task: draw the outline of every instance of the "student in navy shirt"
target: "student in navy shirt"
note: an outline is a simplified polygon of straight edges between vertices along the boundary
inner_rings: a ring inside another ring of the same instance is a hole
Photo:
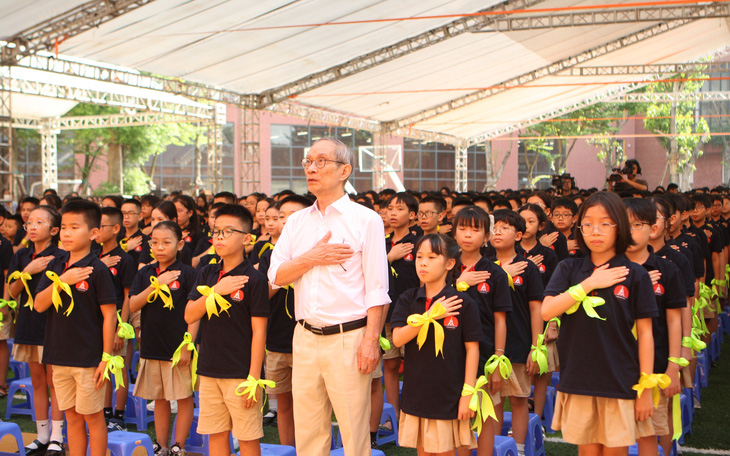
[[[592,195],[580,206],[577,239],[580,247],[591,252],[583,259],[568,259],[561,262],[547,287],[542,307],[542,316],[546,321],[556,317],[561,317],[561,333],[558,342],[561,372],[561,379],[552,428],[562,431],[564,440],[579,446],[580,454],[601,452],[605,448],[624,448],[636,443],[637,422],[649,419],[653,412],[651,392],[646,390],[637,400],[637,392],[631,388],[640,380],[640,374],[653,372],[654,344],[652,334],[652,318],[658,314],[650,277],[644,268],[628,260],[624,253],[633,242],[626,210],[618,196],[608,192],[599,192]],[[601,298],[605,304],[592,306],[594,298]],[[635,326],[638,339],[631,331]]]
[[[279,210],[276,204],[272,204],[265,210],[264,227],[269,234],[269,239],[257,241],[254,245],[252,252],[248,259],[251,265],[255,266],[266,251],[273,249],[281,233],[281,228],[278,221],[279,215]]]
[[[482,338],[479,312],[475,303],[466,294],[457,292],[446,278],[453,273],[459,254],[458,246],[454,240],[440,233],[423,236],[416,246],[416,262],[418,275],[424,286],[401,293],[392,316],[393,340],[397,347],[404,346],[404,379],[399,432],[399,445],[407,447],[417,448],[419,453],[439,454],[476,447],[476,440],[470,426],[470,419],[474,414],[469,408],[470,397],[461,394],[464,385],[475,386],[479,357],[479,342]],[[442,346],[437,345],[434,327],[413,325],[409,317],[433,312],[432,305],[437,311],[442,305],[444,313],[436,312],[434,325],[442,326],[444,336]],[[416,337],[425,330],[425,339],[420,346]]]
[[[651,235],[659,231],[656,221],[656,206],[652,201],[641,198],[628,198],[623,201],[627,209],[634,244],[627,249],[626,255],[629,260],[642,265],[649,273],[652,280],[658,311],[657,317],[653,318],[654,354],[654,364],[652,373],[666,374],[672,383],[663,390],[663,396],[655,408],[651,420],[641,423],[638,430],[639,444],[639,452],[647,454],[657,454],[657,436],[662,447],[669,453],[671,445],[671,434],[668,399],[682,391],[679,376],[680,366],[678,361],[681,349],[682,318],[680,310],[686,306],[684,285],[679,269],[669,261],[655,255],[649,244]]]
[[[578,207],[574,200],[565,197],[552,200],[551,211],[551,219],[553,224],[566,238],[568,253],[570,258],[585,256],[585,252],[580,250],[575,239],[575,224],[577,220]]]
[[[213,264],[218,262],[221,258],[215,253],[215,249],[213,246],[213,239],[208,235],[200,240],[193,254],[192,266],[199,269],[208,264]],[[208,232],[212,231],[212,228],[215,222],[215,215],[217,210],[226,203],[219,202],[218,203],[214,203],[209,207],[207,221],[209,229]]]
[[[244,259],[244,249],[250,242],[250,233],[253,223],[250,213],[243,206],[227,205],[218,209],[212,237],[216,251],[222,259],[219,263],[207,265],[199,271],[196,285],[190,293],[184,319],[190,324],[199,321],[202,339],[198,370],[200,382],[200,417],[197,432],[210,435],[210,453],[214,456],[229,456],[232,450],[229,446],[230,431],[238,439],[242,454],[258,452],[260,439],[263,435],[261,406],[263,399],[257,382],[253,395],[237,396],[236,391],[249,376],[255,382],[260,381],[265,351],[267,322],[269,311],[267,279]],[[217,296],[213,307],[207,306],[208,296]]]
[[[538,363],[533,362],[531,346],[537,346],[537,338],[543,331],[544,323],[540,316],[540,309],[544,288],[537,265],[516,253],[516,246],[525,231],[525,221],[518,213],[511,210],[496,210],[494,214],[494,227],[492,231],[491,243],[497,253],[494,258],[512,279],[512,311],[507,317],[507,334],[506,355],[512,363],[513,369],[511,376],[505,381],[500,394],[509,398],[512,411],[513,434],[517,444],[518,452],[523,451],[526,437],[529,417],[528,400],[531,390],[530,377],[539,371]],[[501,420],[503,409],[502,405],[496,407],[497,417]]]
[[[134,199],[127,199],[122,203],[121,211],[123,219],[122,224],[123,228],[118,235],[118,240],[121,247],[131,256],[135,263],[135,268],[139,262],[139,258],[144,246],[149,241],[149,237],[143,234],[140,229],[141,211],[141,203]]]
[[[36,418],[37,438],[25,448],[26,455],[38,455],[47,452],[57,455],[64,450],[61,445],[63,441],[62,429],[63,415],[59,409],[53,384],[50,380],[52,374],[51,367],[42,364],[43,347],[46,324],[46,313],[35,312],[29,298],[35,297],[37,286],[41,279],[49,262],[65,253],[57,247],[61,220],[61,215],[49,206],[40,206],[30,213],[28,224],[28,235],[31,242],[27,248],[21,248],[12,258],[8,271],[10,282],[8,289],[10,296],[17,301],[17,318],[13,350],[13,360],[29,363],[31,378],[34,387],[33,406],[38,410]],[[49,426],[49,389],[50,391],[50,405],[52,409],[52,426]],[[24,280],[17,276],[24,273],[32,277]],[[3,320],[3,325],[10,325],[11,319]]]
[[[479,346],[479,364],[477,372],[488,375],[487,389],[494,405],[502,404],[500,392],[503,382],[499,368],[490,373],[485,372],[485,364],[493,355],[504,356],[507,334],[506,313],[512,311],[512,300],[507,273],[488,258],[481,255],[480,249],[487,241],[491,226],[489,216],[481,207],[473,206],[460,210],[453,220],[453,235],[461,250],[460,259],[456,266],[456,270],[459,275],[456,281],[456,288],[466,293],[476,304],[479,310],[482,335]],[[481,432],[478,437],[478,448],[477,452],[478,456],[491,455],[493,448],[496,422],[490,418],[485,421]]]
[[[177,217],[178,212],[175,204],[169,201],[161,201],[152,211],[150,226],[152,228],[158,223],[162,221],[172,221],[178,224]],[[149,244],[143,246],[143,250],[140,256],[138,266],[141,270],[142,267],[155,261],[154,256]],[[183,264],[191,265],[192,261],[192,250],[188,248],[186,243],[184,247],[179,253],[178,258]]]
[[[157,261],[145,266],[137,273],[130,291],[130,310],[141,313],[141,329],[146,341],[141,345],[139,373],[134,392],[135,396],[155,401],[155,429],[157,440],[154,444],[155,454],[167,452],[169,437],[171,410],[170,401],[177,401],[178,405],[176,434],[168,454],[175,456],[181,454],[192,422],[194,408],[192,374],[190,364],[191,352],[184,347],[180,352],[180,361],[173,366],[171,360],[187,331],[190,335],[190,340],[194,341],[198,331],[198,323],[187,324],[184,317],[188,294],[192,291],[196,278],[196,273],[192,267],[181,263],[176,256],[184,247],[183,233],[176,223],[169,221],[156,223],[152,230],[150,243]],[[159,282],[160,290],[153,284],[153,280]]]

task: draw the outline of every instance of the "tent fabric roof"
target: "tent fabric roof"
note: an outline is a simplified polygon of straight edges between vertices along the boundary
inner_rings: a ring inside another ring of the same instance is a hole
[[[451,22],[456,16],[415,20],[381,21],[387,19],[474,13],[502,2],[495,0],[371,0],[343,1],[321,0],[269,0],[255,3],[236,0],[157,0],[62,42],[59,50],[63,54],[207,84],[242,93],[261,93]],[[299,103],[388,122],[398,120],[483,88],[498,85],[510,79],[659,24],[650,22],[487,33],[465,33],[302,94],[295,99]],[[640,77],[636,76],[575,77],[557,75],[494,95],[412,125],[416,128],[468,139],[618,88]],[[616,49],[588,61],[586,65],[673,63],[692,61],[728,46],[730,30],[724,18],[701,19],[654,36]],[[14,0],[0,0],[0,10],[10,12],[0,18],[1,40],[83,3],[76,0],[31,0],[20,4]],[[599,0],[546,0],[538,3],[535,8],[568,8],[607,3]],[[346,25],[298,26],[332,22],[357,21]],[[615,2],[630,5],[638,0]]]

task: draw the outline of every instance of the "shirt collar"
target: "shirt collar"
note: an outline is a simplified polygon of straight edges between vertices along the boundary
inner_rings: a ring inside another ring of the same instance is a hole
[[[324,217],[329,209],[330,207],[337,211],[341,214],[345,214],[347,211],[347,206],[351,201],[348,194],[346,192],[343,196],[328,206],[325,210],[325,214],[322,214],[318,207],[316,200],[312,207],[312,211],[316,211],[320,216]]]
[[[221,276],[222,277],[233,275],[237,276],[240,275],[247,275],[249,272],[249,268],[251,268],[249,261],[245,259],[237,266],[231,270]],[[214,264],[214,269],[219,275],[223,268],[223,261]]]
[[[610,268],[620,266],[626,265],[628,261],[624,255],[616,255],[608,261],[609,266]],[[583,258],[582,263],[580,269],[583,272],[591,273],[598,265],[594,265],[589,255]]]
[[[161,272],[165,272],[171,270],[180,270],[181,268],[181,264],[179,259],[177,259],[164,270],[166,271],[159,271]],[[156,262],[154,263],[156,272],[159,268],[159,264],[160,263]]]
[[[68,268],[77,267],[85,267],[89,266],[91,262],[95,259],[96,259],[96,255],[90,251],[87,255],[73,264],[68,266],[70,267]]]

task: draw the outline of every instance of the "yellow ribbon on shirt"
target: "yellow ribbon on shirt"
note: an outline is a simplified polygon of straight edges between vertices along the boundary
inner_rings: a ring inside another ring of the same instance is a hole
[[[0,299],[0,309],[1,309],[6,306],[10,308],[11,310],[16,311],[18,305],[16,301],[14,300],[8,300]],[[13,322],[17,322],[17,313],[16,312]],[[2,314],[0,314],[1,318]],[[0,321],[2,321],[1,319],[0,317]]]
[[[257,236],[253,234],[250,235],[251,238],[250,245],[254,245],[257,239]]]
[[[532,361],[537,363],[539,367],[539,374],[541,375],[547,372],[548,368],[548,350],[544,342],[545,338],[545,334],[539,334],[537,338],[536,345],[531,346],[532,353],[531,354]]]
[[[262,247],[258,254],[258,257],[261,258],[261,257],[266,250],[273,249],[274,247],[274,245],[269,242],[266,242]]]
[[[498,367],[501,377],[505,380],[509,378],[513,370],[512,365],[509,359],[504,355],[497,356],[496,354],[493,354],[487,361],[485,364],[485,375],[490,376]]]
[[[432,324],[434,328],[435,348],[435,353],[437,357],[439,352],[443,355],[444,331],[442,326],[436,319],[448,312],[439,301],[427,311],[422,314],[412,314],[407,319],[407,324],[413,327],[421,327],[417,336],[417,344],[420,351],[427,338],[429,326]]]
[[[588,317],[595,318],[602,320],[607,320],[599,316],[594,308],[605,304],[605,300],[596,296],[588,296],[580,284],[578,284],[568,289],[568,293],[573,299],[577,301],[575,305],[566,310],[566,314],[570,314],[574,313],[582,306]]]
[[[207,297],[205,303],[207,313],[209,320],[213,314],[214,315],[219,316],[219,312],[218,307],[220,307],[220,311],[226,311],[232,306],[229,302],[219,294],[215,292],[214,287],[202,286],[203,285],[197,287],[198,292]]]
[[[122,356],[113,356],[105,352],[104,352],[102,356],[102,361],[107,362],[103,375],[106,380],[110,380],[110,374],[114,375],[116,384],[115,389],[116,391],[120,386],[125,387],[124,382],[122,374],[124,367],[124,360]]]
[[[150,280],[150,285],[154,290],[149,294],[147,298],[147,302],[150,303],[154,302],[158,297],[163,300],[163,307],[171,310],[175,308],[174,307],[171,295],[171,291],[168,285],[160,283],[157,277],[151,275]]]
[[[69,307],[64,313],[68,317],[74,308],[74,302],[72,292],[69,284],[62,282],[57,274],[52,271],[46,271],[46,275],[53,283],[52,298],[52,302],[55,308],[56,312],[59,312],[59,308],[63,306],[61,295],[59,290],[65,291],[71,299]]]
[[[462,391],[461,396],[471,396],[468,408],[476,413],[475,421],[471,429],[476,429],[477,435],[480,435],[483,424],[489,416],[494,420],[498,422],[493,403],[488,393],[484,388],[488,382],[486,376],[480,376],[476,381],[474,386],[464,384]]]
[[[505,269],[505,273],[506,273],[508,277],[508,281],[510,286],[513,290],[515,289],[513,280],[512,276],[508,273],[507,273]],[[495,263],[496,264],[499,266],[501,266],[501,262],[498,260],[496,260]]]
[[[661,393],[660,389],[664,389],[671,385],[671,380],[667,374],[647,374],[642,372],[638,383],[631,388],[637,391],[637,396],[640,398],[644,390],[651,390],[653,402],[655,409],[658,405],[661,397]]]
[[[393,277],[397,279],[398,277],[398,275],[396,271],[392,265],[390,268],[390,269],[393,276]]]
[[[135,332],[133,327],[128,323],[122,321],[121,316],[121,310],[117,311],[118,328],[117,334],[120,338],[125,339],[135,339]]]
[[[28,247],[30,243],[29,239],[28,238],[24,238],[21,240],[21,244],[25,247]]]
[[[32,278],[31,274],[25,272],[19,271],[15,271],[8,276],[8,283],[15,280],[20,279],[26,291],[28,298],[25,307],[30,307],[31,312],[34,309],[33,304],[34,304],[33,297],[29,289],[28,283]]]
[[[123,239],[119,241],[119,246],[126,252],[127,250],[127,246],[128,238],[123,238]]]
[[[235,393],[236,395],[241,396],[248,395],[247,399],[252,399],[257,403],[256,392],[257,388],[262,387],[264,399],[261,410],[265,407],[267,397],[265,389],[267,387],[274,388],[276,384],[274,381],[261,379],[255,379],[252,375],[248,375],[247,379],[239,384],[236,388]],[[239,391],[242,389],[243,387],[243,391]]]
[[[191,376],[193,388],[195,386],[197,377],[197,373],[198,353],[194,343],[192,339],[192,335],[188,332],[185,332],[183,341],[181,343],[177,348],[173,354],[171,367],[175,368],[175,366],[180,360],[182,349],[184,348],[192,352],[191,368],[192,372]]]
[[[471,287],[466,283],[468,282],[461,281],[456,284],[456,287],[457,291],[461,292],[465,292]]]

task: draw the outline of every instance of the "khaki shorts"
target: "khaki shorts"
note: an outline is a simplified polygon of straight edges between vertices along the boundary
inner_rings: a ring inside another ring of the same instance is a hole
[[[371,374],[371,378],[374,379],[379,379],[383,377],[384,373],[383,374],[384,368],[384,364],[382,355],[380,359],[377,363],[375,368]]]
[[[654,408],[653,414],[651,418],[642,422],[637,422],[637,438],[655,436],[660,436],[669,435],[669,417],[668,413],[669,403],[667,398],[662,395],[659,402],[658,406]]]
[[[460,447],[466,447],[472,449],[477,448],[477,443],[475,435],[471,428],[471,420],[437,420],[418,417],[401,412],[399,422],[399,446],[415,448],[422,448],[424,452],[433,453],[451,452]]]
[[[291,392],[292,388],[292,375],[293,359],[291,353],[282,353],[269,351],[266,356],[265,363],[265,367],[266,379],[275,382],[276,386],[273,388],[267,388],[267,394],[278,394]]]
[[[259,397],[254,406],[248,409],[244,407],[244,398],[235,394],[236,388],[244,379],[220,379],[203,376],[199,376],[200,391],[200,407],[198,427],[198,434],[215,434],[228,431],[232,431],[234,437],[243,441],[253,441],[263,437],[263,418],[261,402],[263,400],[260,390],[258,391]]]
[[[545,344],[548,352],[547,361],[548,359],[548,373],[554,372],[558,372],[560,367],[559,360],[557,345],[557,341],[552,341]]]
[[[636,422],[634,416],[635,400],[609,398],[569,394],[558,392],[555,412],[553,417],[552,428],[556,430],[562,430],[563,437],[567,442],[578,445],[599,444],[609,447],[626,447],[636,443]]]
[[[127,361],[127,359],[126,361],[127,352],[128,340],[124,339],[122,347],[118,350],[113,350],[113,356],[122,356],[125,360],[125,366]],[[116,340],[116,336],[115,334],[115,338]]]
[[[683,386],[683,388],[693,388],[693,384],[690,370],[690,366],[688,365],[689,366],[681,367],[680,372],[680,379]]]
[[[20,362],[35,363],[42,363],[43,350],[43,346],[41,345],[14,344],[13,347],[12,354],[13,360]]]
[[[133,395],[148,400],[179,400],[191,397],[193,393],[192,384],[191,365],[185,366],[176,365],[173,369],[171,361],[165,361],[140,358],[140,361],[137,380]]]
[[[0,340],[5,340],[10,339],[14,337],[15,324],[13,321],[15,317],[15,312],[11,309],[6,306],[0,310],[2,314],[2,327],[0,327]]]
[[[503,380],[503,384],[500,392],[502,398],[511,396],[516,397],[529,397],[531,393],[531,379],[526,370],[526,363],[512,363],[513,370],[508,379]]]
[[[133,312],[131,313],[129,317],[129,324],[131,324],[135,329],[139,329],[141,325],[141,310],[137,310],[139,311]]]
[[[399,358],[403,357],[404,347],[396,347],[393,341],[392,330],[390,323],[385,323],[385,337],[390,343],[391,348],[383,353],[383,359],[392,359]]]
[[[106,388],[97,389],[93,378],[96,368],[92,367],[87,368],[53,365],[52,367],[53,375],[52,377],[60,411],[63,411],[74,408],[77,413],[84,415],[90,415],[102,411],[104,402]]]

